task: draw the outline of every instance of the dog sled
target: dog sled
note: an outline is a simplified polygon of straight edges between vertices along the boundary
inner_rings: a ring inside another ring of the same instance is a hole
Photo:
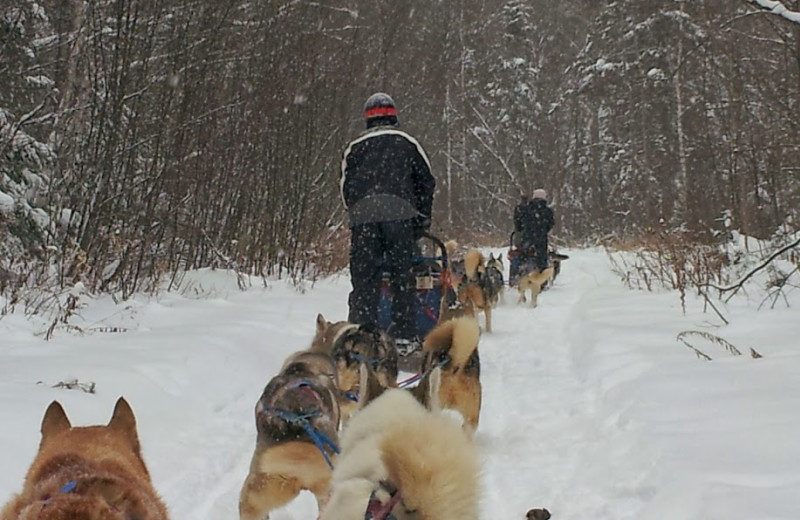
[[[511,287],[516,287],[521,276],[532,271],[538,270],[535,262],[536,250],[532,247],[525,248],[520,245],[515,243],[514,238],[515,233],[512,231],[509,242],[510,246],[506,256],[509,261],[509,276],[508,285]],[[548,267],[554,267],[554,278],[560,273],[560,262],[570,257],[556,251],[555,247],[550,244],[548,248]],[[547,283],[541,290],[549,288],[550,283]]]
[[[416,282],[415,319],[415,334],[421,340],[437,325],[443,309],[454,304],[456,300],[456,294],[453,285],[447,252],[444,244],[441,239],[429,233],[425,233],[418,243],[419,250],[413,260],[413,270]],[[389,279],[385,276],[381,289],[378,311],[378,326],[384,330],[390,329],[391,321],[392,289]],[[401,355],[400,370],[416,371],[420,368],[422,361],[422,353],[421,348],[408,355]]]

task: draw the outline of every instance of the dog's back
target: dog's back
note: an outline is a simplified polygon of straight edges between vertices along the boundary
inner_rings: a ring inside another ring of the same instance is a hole
[[[22,493],[11,500],[0,513],[1,520],[167,520],[167,509],[151,484],[149,473],[141,456],[135,417],[127,402],[121,397],[117,402],[112,418],[106,426],[73,427],[60,404],[55,401],[47,408],[41,427],[42,437],[38,453],[28,472]]]
[[[258,441],[267,447],[285,442],[297,440],[313,442],[305,428],[306,424],[329,437],[336,437],[339,424],[339,415],[338,392],[335,383],[335,373],[332,362],[324,363],[319,361],[309,364],[309,358],[313,358],[316,354],[303,352],[290,357],[281,372],[270,380],[264,389],[255,409]],[[305,421],[292,421],[291,417],[299,417],[308,415]]]
[[[396,388],[384,390],[372,400],[365,396],[360,396],[361,408],[343,434],[341,455],[334,470],[330,500],[321,513],[320,520],[363,517],[372,499],[384,502],[383,506],[391,508],[389,493],[402,503],[392,509],[397,520],[405,519],[405,511],[414,511],[412,518],[439,520],[454,518],[476,519],[478,515],[478,496],[479,459],[476,448],[462,429],[451,417],[441,412],[436,404],[431,411],[409,392]],[[438,403],[439,369],[428,381],[432,394],[425,400]],[[362,369],[362,386],[369,386],[363,376],[368,370]]]
[[[387,472],[388,478],[402,493],[403,506],[406,510],[423,512],[422,517],[431,520],[444,520],[456,518],[465,520],[478,518],[478,479],[480,465],[475,446],[453,419],[441,413],[429,413],[416,422],[407,422],[396,428],[387,431],[381,443],[382,458]]]
[[[538,303],[538,298],[543,286],[551,281],[553,277],[554,271],[554,267],[549,267],[541,271],[533,271],[521,277],[518,282],[519,302],[523,303],[527,301],[526,294],[527,290],[531,292],[531,307],[537,307]]]

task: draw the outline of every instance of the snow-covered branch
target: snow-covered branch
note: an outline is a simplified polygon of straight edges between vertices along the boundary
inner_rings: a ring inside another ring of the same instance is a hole
[[[748,2],[756,5],[761,9],[783,17],[795,23],[800,24],[800,12],[791,10],[789,9],[779,1],[775,0],[747,0]]]

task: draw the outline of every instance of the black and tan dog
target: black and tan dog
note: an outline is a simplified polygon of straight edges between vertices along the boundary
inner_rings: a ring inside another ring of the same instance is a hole
[[[438,367],[431,371],[421,390],[421,399],[404,389],[382,387],[369,367],[362,365],[360,369],[362,391],[359,397],[359,410],[342,434],[342,451],[333,473],[330,499],[320,514],[320,520],[375,518],[394,518],[398,520],[478,520],[480,493],[479,485],[480,461],[477,447],[456,421],[437,406],[440,372]],[[420,403],[433,403],[430,407]]]
[[[485,258],[480,251],[474,249],[467,252],[465,256],[465,273],[457,288],[457,298],[461,306],[476,316],[480,312],[484,312],[486,332],[491,332],[492,328],[491,316],[492,306],[492,294],[488,285],[485,273]],[[498,297],[496,292],[494,298]]]
[[[485,271],[484,271],[486,290],[490,303],[495,307],[502,299],[505,285],[504,274],[504,267],[501,254],[495,257],[491,252],[489,258],[486,262]]]
[[[240,493],[239,510],[241,520],[267,520],[270,512],[289,503],[303,490],[311,491],[321,505],[329,493],[332,461],[338,449],[338,431],[340,423],[339,392],[336,383],[336,369],[330,357],[322,353],[303,351],[289,357],[278,375],[267,384],[255,408],[257,440],[249,471]]]
[[[355,399],[359,391],[360,374],[359,369],[360,364],[365,363],[375,372],[381,384],[386,387],[397,387],[398,370],[398,354],[393,339],[387,334],[373,327],[352,325],[342,329],[337,336],[332,346],[331,354],[336,370],[339,387],[345,399],[341,401],[342,413],[342,421],[345,425],[356,409],[356,403]]]
[[[73,427],[60,404],[56,401],[50,404],[44,416],[41,427],[42,437],[38,452],[27,474],[22,492],[13,498],[0,512],[0,520],[167,520],[168,516],[165,506],[153,487],[145,464],[142,458],[134,414],[127,402],[121,397],[117,402],[110,422],[105,426]]]
[[[441,382],[438,394],[440,408],[457,410],[462,416],[465,429],[472,435],[478,427],[482,396],[482,388],[480,380],[480,361],[478,351],[480,332],[477,320],[469,315],[440,323],[428,333],[423,343],[423,349],[426,354],[423,370],[425,375],[419,385],[411,390],[428,387],[425,380],[434,368],[439,367],[441,371]]]

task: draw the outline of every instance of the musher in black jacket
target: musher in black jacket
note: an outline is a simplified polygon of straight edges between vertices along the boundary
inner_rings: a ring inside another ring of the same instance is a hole
[[[554,226],[554,212],[547,204],[545,189],[535,189],[532,198],[525,197],[515,209],[514,216],[515,241],[518,248],[526,255],[533,251],[533,258],[537,269],[541,271],[547,268],[549,263],[548,242],[548,234]]]
[[[392,288],[392,324],[389,331],[396,340],[400,351],[404,354],[419,345],[415,329],[415,280],[411,269],[416,240],[430,227],[435,180],[431,173],[429,160],[420,144],[408,134],[398,129],[397,110],[391,97],[383,93],[376,93],[369,97],[364,106],[367,131],[351,142],[344,151],[341,175],[341,192],[348,214],[351,231],[350,264],[352,290],[349,296],[349,321],[353,323],[377,325],[382,273],[389,272]]]

